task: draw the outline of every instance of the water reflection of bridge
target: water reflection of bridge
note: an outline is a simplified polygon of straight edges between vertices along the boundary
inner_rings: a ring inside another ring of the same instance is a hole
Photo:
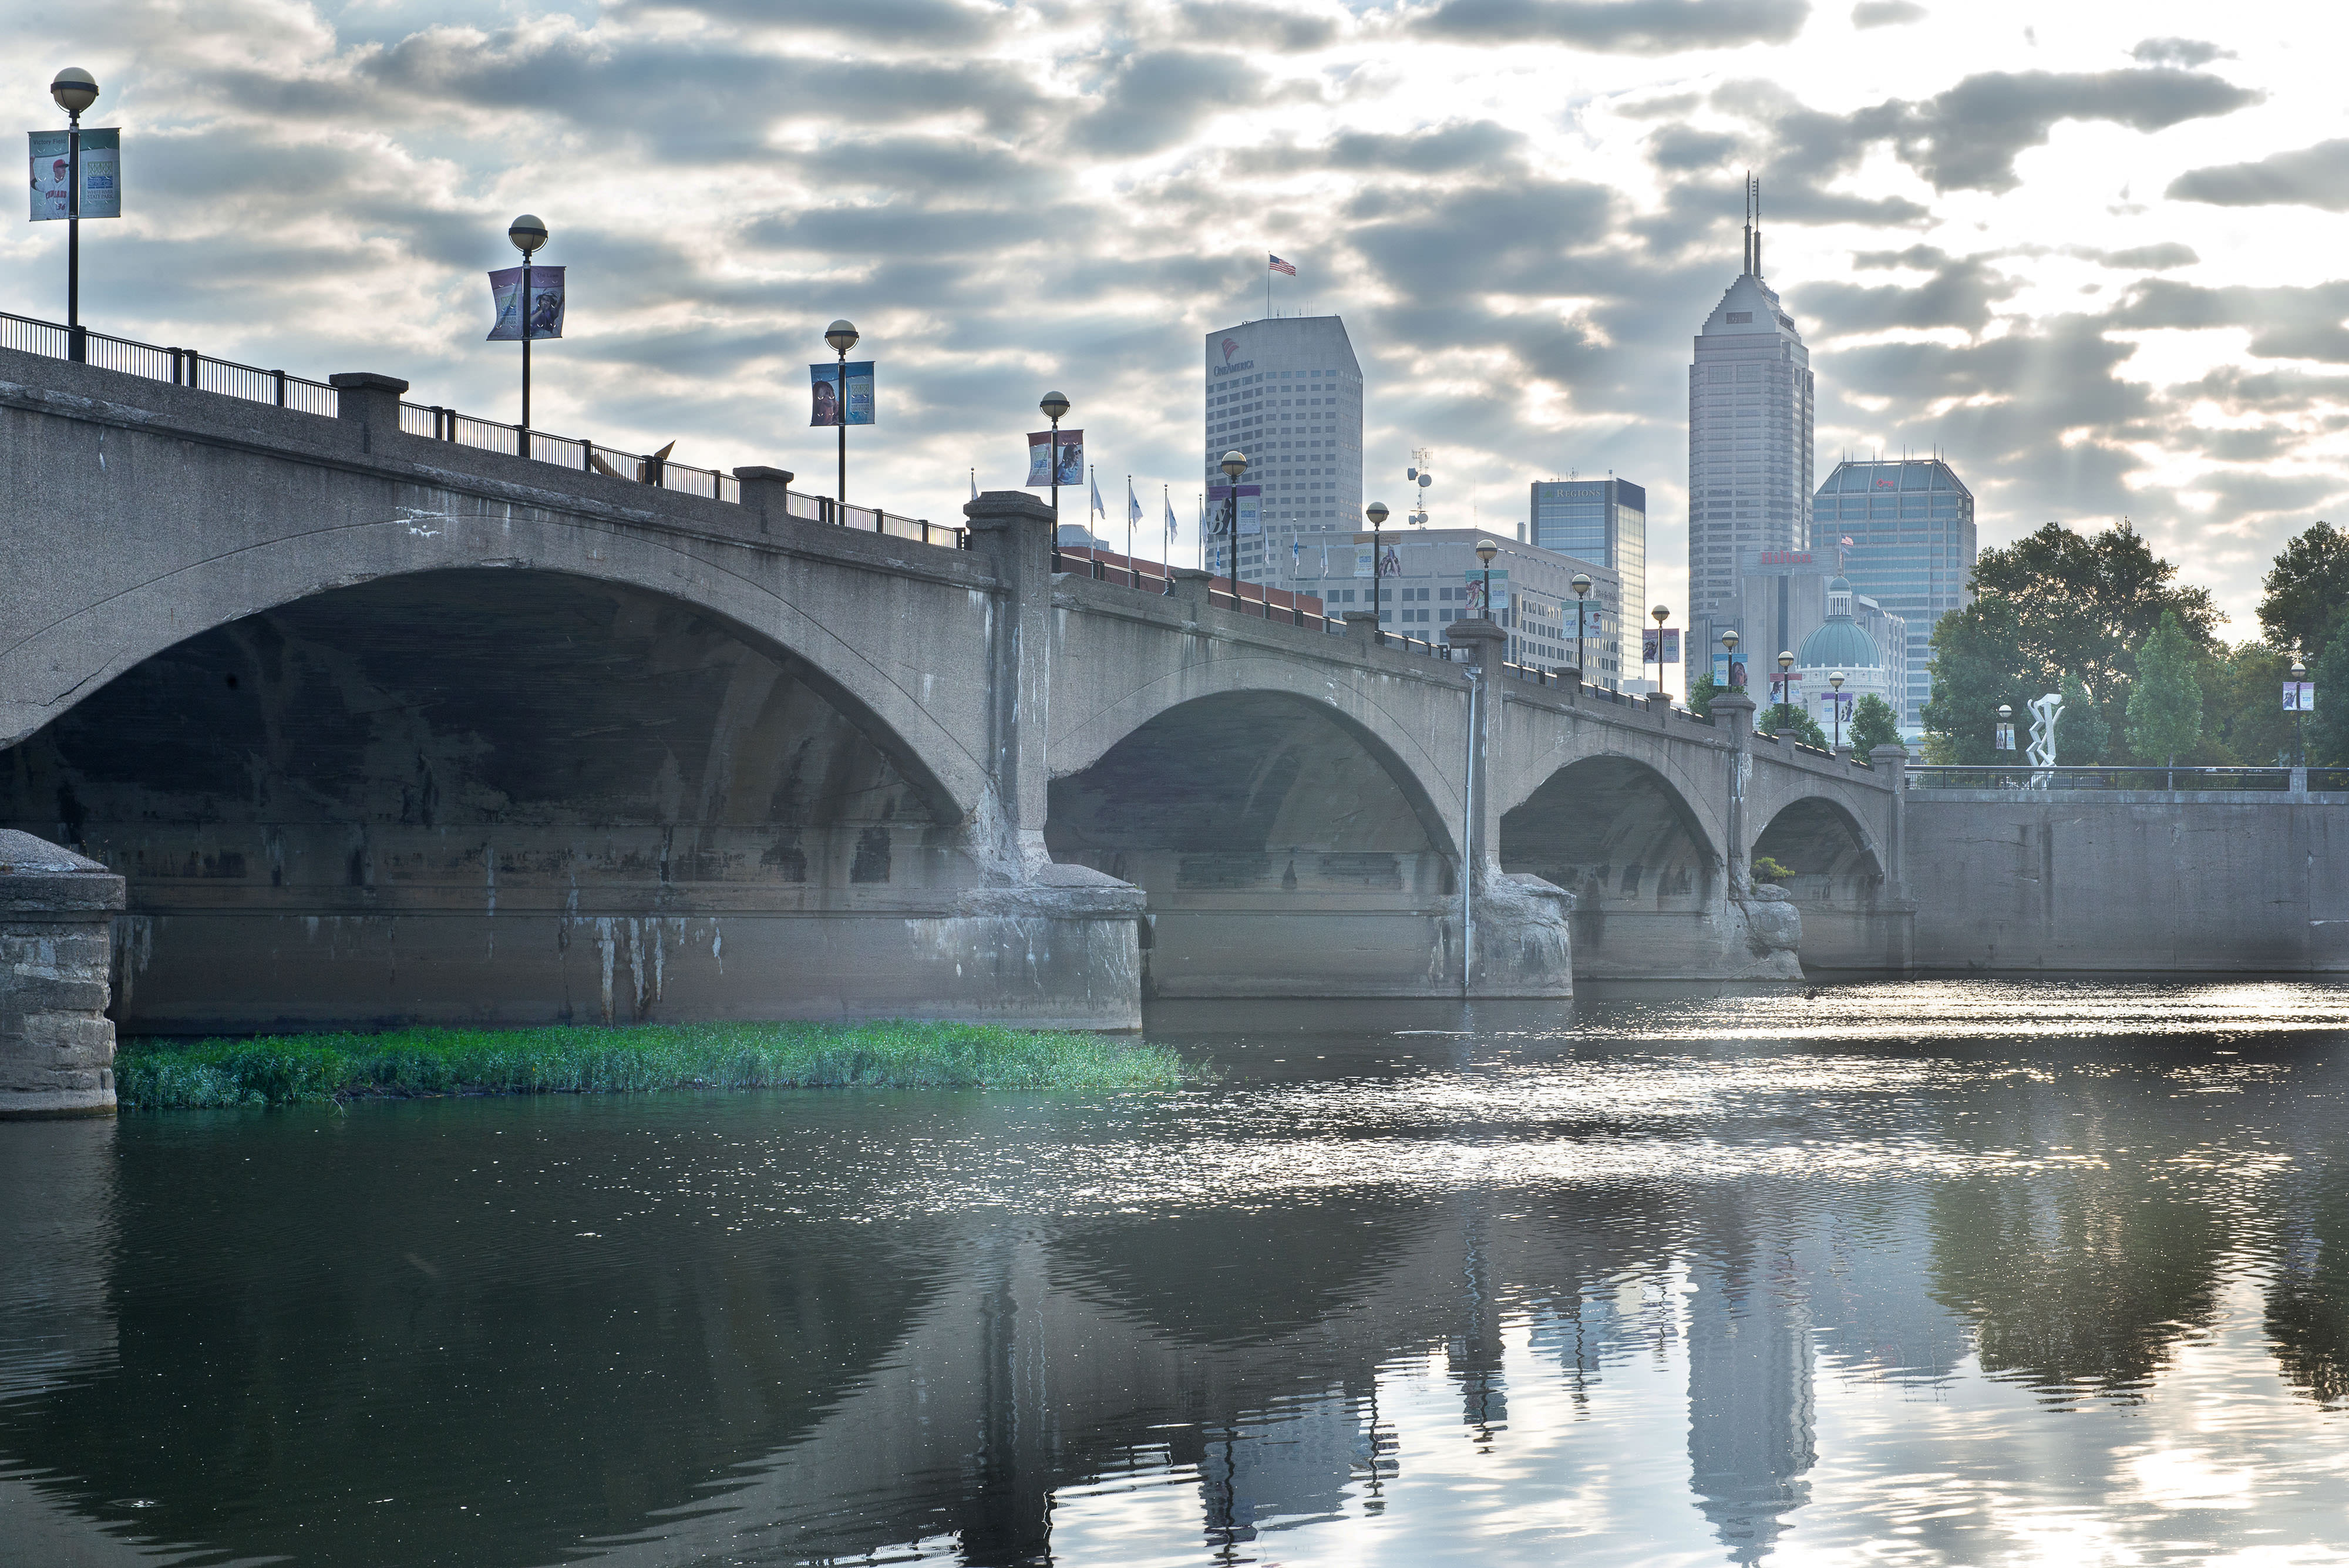
[[[539,1562],[582,1549],[623,1564],[763,1551],[836,1556],[951,1535],[972,1563],[1038,1561],[1081,1494],[1133,1475],[1190,1471],[1187,1508],[1203,1540],[1237,1543],[1294,1521],[1363,1511],[1428,1482],[1428,1444],[1394,1446],[1396,1407],[1410,1387],[1446,1387],[1461,1439],[1506,1453],[1531,1409],[1566,1401],[1599,1424],[1661,1364],[1685,1375],[1677,1399],[1648,1416],[1685,1430],[1685,1521],[1738,1563],[1765,1559],[1809,1500],[1825,1381],[1942,1385],[1966,1360],[2064,1398],[2141,1390],[2211,1315],[2222,1256],[2252,1243],[2222,1195],[2178,1187],[2161,1169],[2207,1135],[2158,1085],[2053,1085],[2017,1075],[1924,1107],[1913,1131],[1962,1147],[1973,1124],[2130,1158],[1827,1190],[1794,1176],[1400,1191],[1349,1184],[1231,1204],[1084,1202],[1060,1220],[989,1207],[983,1191],[913,1205],[876,1197],[871,1167],[811,1169],[799,1220],[759,1219],[725,1183],[698,1180],[683,1150],[730,1142],[722,1122],[679,1137],[675,1197],[709,1223],[664,1222],[665,1253],[616,1271],[582,1265],[576,1184],[482,1185],[513,1213],[477,1236],[422,1201],[457,1146],[465,1106],[374,1110],[326,1129],[283,1120],[264,1203],[240,1143],[140,1122],[16,1128],[1,1189],[101,1220],[97,1226],[44,1227],[16,1205],[1,1329],[18,1397],[0,1405],[0,1452],[48,1468],[50,1507],[159,1528],[234,1556],[278,1550],[272,1525],[342,1494],[410,1495],[442,1469],[495,1477],[490,1525],[431,1514],[348,1525],[336,1560],[358,1564],[463,1556]],[[2349,1210],[2319,1161],[2283,1223],[2292,1237],[2269,1308],[2284,1377],[2333,1397],[2349,1358]],[[916,1130],[986,1147],[1055,1133],[1003,1106],[978,1103]],[[600,1106],[531,1106],[571,1162]],[[313,1272],[243,1266],[291,1237],[328,1238]],[[119,1500],[150,1495],[189,1511],[130,1521]],[[1417,1129],[1473,1145],[1485,1128]],[[608,1226],[645,1223],[657,1192]]]

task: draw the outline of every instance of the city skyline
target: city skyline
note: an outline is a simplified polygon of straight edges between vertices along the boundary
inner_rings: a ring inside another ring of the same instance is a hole
[[[2309,40],[2169,4],[2137,8],[2127,23],[2003,5],[1680,6],[1671,16],[1570,4],[1511,12],[1187,6],[1057,14],[914,0],[899,12],[800,18],[811,46],[726,9],[636,5],[478,14],[438,3],[256,5],[170,16],[104,3],[78,13],[80,36],[10,30],[20,129],[55,130],[47,73],[80,63],[106,88],[89,123],[122,127],[125,215],[85,234],[85,316],[105,330],[308,373],[377,368],[469,412],[511,417],[513,355],[486,343],[486,269],[511,264],[504,222],[533,210],[554,231],[544,260],[573,268],[570,329],[536,367],[540,424],[707,463],[777,462],[824,489],[822,442],[788,416],[833,316],[856,319],[879,366],[880,422],[851,441],[851,497],[950,518],[969,480],[1011,486],[1038,394],[1062,385],[1104,476],[1174,484],[1187,547],[1190,403],[1174,379],[1199,332],[1263,310],[1267,249],[1299,265],[1274,284],[1278,313],[1346,315],[1366,379],[1365,495],[1398,507],[1412,450],[1437,452],[1436,523],[1498,528],[1521,520],[1518,486],[1565,469],[1637,474],[1653,489],[1651,596],[1683,608],[1684,335],[1737,252],[1736,182],[1750,165],[1770,192],[1770,275],[1816,353],[1819,455],[1942,449],[1978,493],[1985,547],[2054,518],[2089,527],[2128,515],[2251,635],[2258,576],[2280,543],[2333,506],[2343,338],[2331,276],[2336,113]],[[9,233],[0,307],[47,319],[61,314],[62,235],[25,223]]]

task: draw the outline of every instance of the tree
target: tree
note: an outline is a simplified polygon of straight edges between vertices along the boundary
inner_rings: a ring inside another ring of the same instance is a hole
[[[1710,717],[1710,702],[1718,692],[1711,671],[1707,670],[1699,674],[1690,684],[1685,701],[1688,711],[1697,718]]]
[[[2064,703],[2056,729],[2056,757],[2058,765],[2086,765],[2104,761],[2110,734],[2109,727],[2083,681],[2076,675],[2066,677],[2059,689]]]
[[[2200,672],[2204,696],[2203,739],[2194,757],[2198,764],[2272,766],[2292,748],[2291,718],[2281,710],[2281,686],[2287,677],[2291,655],[2261,642],[2247,642],[2202,659]]]
[[[1773,703],[1756,726],[1758,733],[1774,736],[1783,732],[1792,734],[1795,739],[1825,750],[1828,744],[1827,737],[1811,714],[1803,707],[1784,703]]]
[[[2349,623],[2342,626],[2320,657],[2311,662],[2309,680],[2317,687],[2315,707],[2305,722],[2308,763],[2322,766],[2349,766],[2349,706],[2344,706],[2344,698],[2349,698]]]
[[[2143,760],[2161,759],[2173,767],[2179,753],[2191,751],[2200,739],[2203,700],[2194,644],[2174,613],[2165,612],[2156,630],[2137,651],[2137,678],[2127,699],[2127,734],[2130,749]]]
[[[2024,725],[2027,701],[2053,688],[2021,670],[2022,628],[2013,604],[2004,598],[1983,598],[1942,617],[1933,631],[1932,692],[1920,715],[1928,734],[1928,756],[1935,763],[1983,765],[2015,760],[1996,752],[1994,741],[1998,707],[2006,704]]]
[[[2206,589],[2171,586],[2177,567],[2155,556],[2142,535],[2125,521],[2119,526],[2081,535],[2052,522],[2013,545],[1982,553],[1971,577],[1976,603],[1942,618],[1934,634],[1935,704],[1926,710],[1926,725],[1946,738],[1940,749],[1968,762],[1995,762],[1989,741],[1996,706],[2006,701],[2022,716],[2023,705],[2076,675],[2093,698],[2109,729],[2117,730],[2125,717],[2124,698],[2137,674],[2136,654],[2167,614],[2174,615],[2192,647],[2216,649],[2217,612]],[[1956,688],[1946,703],[1940,697],[1945,679]]]
[[[1883,698],[1871,693],[1861,697],[1854,706],[1854,712],[1846,732],[1846,737],[1856,756],[1864,759],[1878,746],[1900,744],[1897,713]]]
[[[2297,652],[2311,659],[2329,646],[2349,613],[2349,534],[2323,520],[2285,544],[2262,582],[2265,592],[2258,608],[2259,618],[2272,648]]]

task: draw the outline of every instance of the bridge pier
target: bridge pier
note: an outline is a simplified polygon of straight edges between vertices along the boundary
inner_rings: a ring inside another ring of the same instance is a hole
[[[117,1106],[112,1064],[116,1030],[108,1014],[111,919],[124,904],[124,882],[101,865],[19,831],[0,830],[0,1118],[111,1115]]]

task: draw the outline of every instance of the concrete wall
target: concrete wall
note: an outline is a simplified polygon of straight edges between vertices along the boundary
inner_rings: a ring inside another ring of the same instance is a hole
[[[1917,893],[1915,967],[1921,971],[2349,973],[2349,798],[2248,794],[2170,796],[2112,792],[1959,792],[1912,790],[1905,799],[1907,872]]]

